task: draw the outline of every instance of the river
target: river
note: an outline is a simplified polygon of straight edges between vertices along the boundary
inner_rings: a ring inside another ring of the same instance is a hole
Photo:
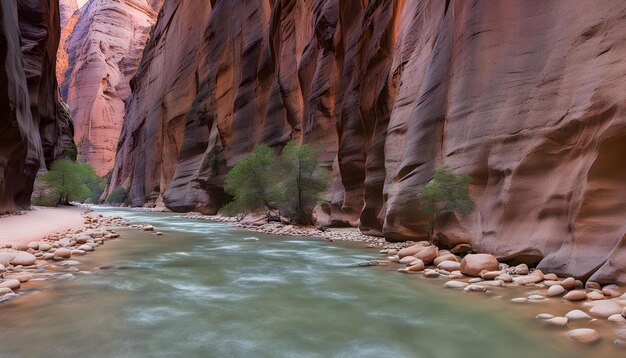
[[[557,335],[536,329],[536,324],[514,312],[507,300],[444,290],[424,279],[396,273],[392,267],[357,267],[358,263],[376,257],[375,251],[352,243],[328,243],[317,239],[276,237],[241,230],[229,225],[187,219],[174,214],[152,213],[113,209],[97,209],[106,214],[119,215],[133,223],[150,223],[165,235],[159,236],[133,229],[119,229],[122,239],[107,242],[93,253],[79,258],[81,271],[69,279],[44,281],[19,298],[0,305],[0,357],[422,357],[426,358],[471,357],[582,357],[580,350],[564,343]],[[93,269],[104,264],[113,266],[103,270]]]

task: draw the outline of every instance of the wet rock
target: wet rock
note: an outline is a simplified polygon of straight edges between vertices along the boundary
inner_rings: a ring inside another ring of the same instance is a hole
[[[473,284],[471,284],[464,288],[464,291],[469,292],[486,292],[488,291],[488,287],[483,285]]]
[[[606,298],[604,294],[598,291],[592,291],[587,294],[588,299],[593,300],[603,300]]]
[[[51,249],[53,247],[50,244],[46,243],[40,243],[39,246],[39,250],[42,251],[47,251]]]
[[[514,282],[520,285],[525,285],[538,283],[544,280],[541,276],[534,274],[529,274],[531,275],[522,276],[513,278],[513,282]]]
[[[74,256],[81,256],[86,254],[86,251],[78,249],[74,249],[76,250],[71,250],[71,255]]]
[[[455,271],[460,270],[460,263],[455,261],[449,261],[447,260],[442,262],[437,265],[437,268],[451,272]]]
[[[71,250],[66,248],[58,248],[54,253],[54,257],[63,259],[67,259],[71,257]]]
[[[32,242],[28,244],[28,248],[30,248],[34,250],[37,250],[39,247],[39,243],[37,242]]]
[[[514,303],[519,304],[528,303],[528,299],[524,297],[519,297],[511,299],[511,302]]]
[[[442,262],[445,261],[450,261],[459,262],[459,261],[456,255],[451,254],[447,254],[441,255],[441,250],[439,255],[433,262],[434,265],[437,266]]]
[[[25,266],[30,266],[35,264],[37,258],[33,255],[29,253],[22,251],[15,256],[11,262],[14,266],[20,265]]]
[[[387,259],[392,262],[398,262],[400,261],[400,257],[397,255],[393,255],[395,256],[388,256]]]
[[[583,311],[576,309],[571,311],[570,311],[564,316],[567,317],[569,321],[588,321],[592,320],[592,317]]]
[[[1,282],[0,283],[0,288],[8,288],[13,290],[18,289],[21,287],[21,284],[19,280],[15,279],[8,279]]]
[[[459,244],[450,250],[451,253],[456,255],[463,256],[470,254],[472,252],[472,248],[470,244]]]
[[[432,263],[437,257],[438,252],[438,248],[435,246],[428,246],[413,256],[421,260],[425,263],[424,264],[428,265]]]
[[[567,294],[562,298],[569,301],[577,301],[586,300],[587,298],[587,294],[585,291],[581,290],[575,290],[567,293]]]
[[[154,227],[151,225],[146,225],[144,226],[143,226],[142,230],[145,231],[154,231]]]
[[[622,293],[617,285],[611,284],[613,285],[609,285],[602,287],[602,292],[605,296],[612,297],[619,297],[623,294]]]
[[[11,294],[14,293],[13,290],[7,287],[0,287],[0,296],[7,294]]]
[[[561,281],[561,286],[567,290],[571,290],[575,288],[576,281],[574,278],[570,277],[569,277]]]
[[[431,269],[426,269],[424,272],[424,276],[427,278],[439,278],[440,276],[439,272],[436,271]]]
[[[409,264],[414,261],[418,259],[417,258],[413,256],[406,256],[402,258],[399,261],[400,264]]]
[[[596,301],[593,306],[590,310],[590,314],[593,316],[603,318],[607,318],[615,314],[621,314],[623,309],[622,306],[612,301],[607,300],[605,301]]]
[[[613,323],[620,324],[626,323],[626,319],[621,313],[619,314],[615,314],[608,317],[608,320]]]
[[[554,274],[545,274],[544,276],[543,274],[543,279],[546,280],[550,280],[554,281],[558,280],[558,276]]]
[[[547,324],[553,326],[562,327],[567,326],[568,322],[568,319],[565,317],[553,317],[555,318],[547,319],[546,322]]]
[[[545,299],[545,297],[544,296],[535,294],[536,295],[530,295],[528,298],[529,300],[534,301],[540,301]]]
[[[470,276],[476,277],[480,276],[482,271],[495,271],[499,269],[499,264],[497,260],[494,256],[487,254],[468,254],[462,259],[461,264],[460,271],[464,274]]]
[[[418,259],[415,259],[407,268],[407,270],[410,272],[418,272],[424,270],[425,266],[424,262],[422,260]]]
[[[585,284],[585,288],[590,289],[601,290],[602,287],[601,286],[599,283],[591,281],[589,281]]]
[[[555,317],[554,316],[554,315],[547,313],[541,313],[536,315],[536,318],[540,320],[547,320]]]
[[[596,330],[588,328],[580,328],[572,330],[567,333],[568,338],[574,341],[587,344],[593,344],[599,342],[601,338],[599,334]]]
[[[86,251],[84,252],[94,251],[94,247],[88,244],[83,244],[85,245],[81,245],[78,249],[79,250]]]
[[[488,272],[484,272],[481,274],[481,278],[485,280],[494,280],[494,279],[502,274],[502,271],[486,271]]]
[[[529,273],[529,269],[527,265],[523,263],[512,268],[512,269],[511,273],[515,275],[526,275]]]
[[[547,296],[552,297],[560,296],[566,293],[567,291],[560,285],[552,285],[554,286],[550,286],[547,292]]]
[[[463,282],[457,281],[451,280],[453,281],[449,281],[444,284],[444,288],[457,289],[461,289],[466,287],[470,284]]]
[[[505,273],[500,275],[495,278],[496,280],[500,280],[506,283],[510,283],[513,282],[513,277],[508,274],[509,273]]]

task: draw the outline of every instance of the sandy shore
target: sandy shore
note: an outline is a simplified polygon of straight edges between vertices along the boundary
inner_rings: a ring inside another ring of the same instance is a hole
[[[75,230],[84,227],[84,219],[81,215],[87,209],[72,207],[51,208],[37,207],[33,207],[33,210],[26,211],[21,215],[17,215],[7,216],[0,218],[0,247],[4,247],[8,244],[27,244],[31,242],[40,240],[45,236],[70,229]]]

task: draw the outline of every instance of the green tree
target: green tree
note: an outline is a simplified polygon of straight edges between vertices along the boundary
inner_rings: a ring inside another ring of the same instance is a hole
[[[306,144],[300,146],[297,141],[291,140],[284,149],[280,158],[283,174],[282,184],[285,191],[285,196],[282,205],[287,215],[301,224],[313,224],[312,212],[314,207],[321,198],[321,195],[327,188],[328,179],[325,171],[317,170],[319,166],[319,150]]]
[[[281,168],[276,158],[274,150],[267,145],[261,144],[256,146],[253,152],[247,155],[236,164],[228,173],[224,185],[225,191],[233,197],[233,201],[223,208],[228,213],[242,213],[244,214],[264,209],[269,221],[273,212],[277,209],[279,203],[284,200],[285,192],[280,182],[281,176]]]
[[[53,163],[51,169],[40,177],[47,187],[48,195],[56,196],[56,205],[66,205],[71,201],[83,201],[92,195],[92,190],[96,190],[103,187],[103,182],[96,174],[94,170],[90,165],[83,163],[75,162],[68,160],[58,160]]]
[[[420,196],[421,207],[423,211],[431,216],[428,226],[430,240],[432,241],[433,237],[435,222],[438,215],[443,212],[452,211],[464,216],[468,215],[475,210],[475,204],[470,195],[469,187],[472,180],[471,176],[464,174],[458,174],[445,170],[437,170],[434,174],[433,179],[421,189]]]

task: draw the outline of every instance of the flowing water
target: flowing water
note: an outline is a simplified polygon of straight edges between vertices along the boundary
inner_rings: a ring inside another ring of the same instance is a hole
[[[228,225],[193,220],[170,214],[147,213],[124,210],[100,209],[107,214],[121,215],[132,222],[151,223],[166,235],[158,236],[132,229],[119,229],[122,239],[107,242],[94,253],[81,258],[81,273],[76,273],[73,279],[51,281],[16,299],[0,305],[0,357],[422,357],[426,358],[469,357],[587,357],[551,334],[534,329],[534,325],[510,310],[505,300],[447,291],[416,277],[398,274],[389,267],[356,267],[358,263],[375,257],[375,251],[350,243],[327,243],[317,239],[274,237],[240,230]],[[92,270],[103,264],[115,266],[106,270]]]

